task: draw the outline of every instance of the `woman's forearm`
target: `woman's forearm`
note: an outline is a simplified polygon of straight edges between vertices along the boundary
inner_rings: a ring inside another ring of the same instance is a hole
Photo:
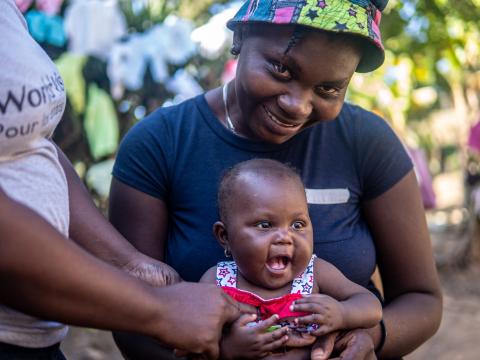
[[[0,301],[19,310],[38,316],[78,325],[85,325],[102,328],[128,329],[145,333],[146,326],[160,309],[154,301],[154,296],[149,287],[116,269],[98,260],[64,237],[34,212],[10,199],[0,191]]]
[[[240,305],[235,303],[215,285],[184,283],[161,288],[152,287],[97,259],[63,236],[34,212],[8,198],[0,189],[0,302],[15,309],[37,316],[76,325],[123,331],[130,331],[154,337],[173,347],[194,353],[205,353],[209,359],[218,357],[220,336],[223,324],[235,320],[240,314]]]
[[[387,333],[385,344],[380,354],[380,358],[392,358],[404,356],[417,348],[434,334],[437,330],[441,322],[442,306],[442,299],[441,294],[413,293],[408,293],[400,296],[393,301],[384,308],[383,315],[385,325]],[[377,328],[374,335],[375,344],[378,345],[380,338],[380,330]]]
[[[438,328],[441,320],[442,308],[441,288],[438,277],[419,189],[414,171],[412,169],[408,174],[389,190],[380,196],[364,204],[363,209],[375,242],[378,264],[383,285],[386,305],[383,310],[384,323],[387,333],[385,344],[380,354],[385,358],[399,357],[411,352],[433,335]],[[380,330],[378,325],[373,332],[375,345],[378,346]]]
[[[72,239],[89,252],[93,254],[97,257],[114,265],[121,267],[132,261],[135,256],[140,255],[136,250],[109,222],[96,207],[90,196],[88,191],[74,170],[70,162],[62,151],[57,147],[58,156],[65,173],[67,179],[69,191],[70,215],[70,221],[69,234]]]

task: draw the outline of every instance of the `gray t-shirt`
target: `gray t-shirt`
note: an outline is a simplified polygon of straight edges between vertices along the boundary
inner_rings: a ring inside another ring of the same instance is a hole
[[[49,138],[63,115],[66,99],[63,82],[55,66],[43,50],[29,35],[25,20],[17,8],[13,0],[0,0],[0,187],[13,199],[35,211],[64,235],[68,237],[69,219],[69,209],[68,188],[66,178],[58,159],[57,150]],[[35,348],[49,346],[60,341],[65,337],[67,330],[65,325],[54,322],[41,320],[16,311],[0,304],[0,342]]]

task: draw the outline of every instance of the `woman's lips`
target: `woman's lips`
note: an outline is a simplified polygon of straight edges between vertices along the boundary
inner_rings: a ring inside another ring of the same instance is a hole
[[[298,128],[302,126],[302,123],[294,124],[296,123],[290,123],[284,122],[279,119],[274,115],[270,112],[269,112],[267,108],[263,105],[263,109],[264,109],[269,118],[273,122],[277,125],[281,127],[290,129],[294,129]]]

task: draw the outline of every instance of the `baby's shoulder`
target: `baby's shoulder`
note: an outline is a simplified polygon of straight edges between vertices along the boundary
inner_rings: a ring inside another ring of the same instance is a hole
[[[335,281],[335,279],[338,279],[338,275],[340,271],[331,263],[317,256],[314,260],[313,268],[314,282],[314,289],[318,288],[320,292],[323,286],[321,285],[326,283],[325,282]]]
[[[201,283],[203,283],[216,284],[217,266],[215,265],[208,269],[202,276],[199,281]]]

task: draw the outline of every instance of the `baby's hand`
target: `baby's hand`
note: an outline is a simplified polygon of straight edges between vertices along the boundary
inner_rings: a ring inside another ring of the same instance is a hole
[[[221,343],[221,359],[235,359],[239,358],[246,359],[256,359],[264,357],[274,350],[284,345],[288,339],[287,333],[289,328],[283,327],[276,329],[273,327],[276,323],[278,319],[278,315],[274,315],[268,319],[262,321],[255,325],[249,324],[256,320],[256,315],[242,315],[233,323],[230,329],[224,336]]]
[[[345,327],[345,323],[343,307],[341,303],[330,296],[319,294],[314,294],[310,295],[307,295],[297,300],[292,304],[291,309],[293,311],[305,312],[312,314],[297,318],[296,322],[300,325],[306,326],[310,324],[315,324],[319,327],[310,333],[317,336],[324,335],[336,330],[342,329]]]

